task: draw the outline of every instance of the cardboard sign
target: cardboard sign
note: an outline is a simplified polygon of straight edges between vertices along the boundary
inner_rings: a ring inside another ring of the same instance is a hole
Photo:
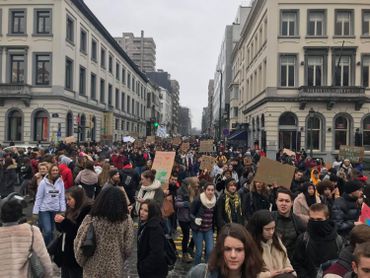
[[[297,154],[289,149],[285,149],[284,147],[283,152],[283,154],[285,154],[289,156],[289,157],[292,156],[297,156],[295,155]]]
[[[141,140],[135,140],[134,143],[134,147],[137,148],[142,148],[143,146],[143,141]]]
[[[77,139],[73,136],[68,136],[70,137],[66,137],[65,136],[64,141],[66,144],[76,143],[77,141]]]
[[[214,157],[208,156],[204,156],[204,154],[201,158],[200,169],[203,170],[207,169],[210,173],[212,171],[214,166],[216,162],[216,158]]]
[[[182,142],[181,137],[176,137],[172,139],[172,144],[176,146],[182,145],[181,144]]]
[[[172,170],[176,153],[174,152],[162,152],[156,151],[155,156],[153,163],[152,168],[156,170],[156,176],[155,178],[161,182],[162,186],[163,189],[167,189],[169,180]]]
[[[265,157],[261,157],[259,163],[257,170],[256,176],[254,177],[254,181],[259,181],[264,183],[269,184],[277,183],[278,186],[282,186],[290,190],[292,180],[295,172],[295,167],[272,160]]]
[[[203,153],[207,153],[214,152],[213,145],[213,140],[202,140],[204,141],[200,141],[200,143],[199,152]]]
[[[190,148],[190,143],[188,142],[184,143],[182,143],[180,149],[182,152],[186,153]]]
[[[146,143],[149,144],[155,144],[156,140],[156,137],[154,136],[147,136],[146,139]]]
[[[348,159],[352,162],[357,163],[363,161],[365,153],[365,151],[364,147],[357,147],[353,146],[341,145],[339,151],[339,160]]]

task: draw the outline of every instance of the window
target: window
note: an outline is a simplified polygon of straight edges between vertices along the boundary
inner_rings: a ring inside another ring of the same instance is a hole
[[[35,57],[35,61],[36,65],[35,71],[36,75],[35,82],[36,85],[50,85],[51,69],[51,62],[50,55],[42,55],[36,54]]]
[[[364,10],[362,16],[362,35],[365,36],[370,36],[370,10]]]
[[[130,100],[130,96],[127,96],[127,113],[130,114],[130,107],[131,103]]]
[[[26,11],[24,10],[10,10],[10,28],[9,33],[12,34],[18,35],[22,35],[26,34]]]
[[[322,86],[323,84],[323,57],[321,56],[308,56],[307,61],[307,85],[310,86]]]
[[[48,141],[49,135],[49,120],[47,112],[43,110],[42,110],[35,112],[33,121],[34,127],[33,140],[36,141]]]
[[[280,59],[280,86],[283,87],[294,87],[295,85],[295,77],[296,57],[294,56],[281,56]]]
[[[120,105],[119,98],[119,89],[116,88],[115,91],[115,108],[118,109],[119,109],[119,103]]]
[[[73,134],[73,116],[72,112],[68,112],[66,118],[66,134],[67,138],[68,136],[72,136]]]
[[[71,59],[67,58],[66,59],[65,76],[65,88],[68,89],[73,90],[73,61]]]
[[[132,115],[135,115],[135,100],[134,99],[130,100],[132,101],[131,106],[131,111]]]
[[[280,31],[281,36],[288,36],[286,37],[293,36],[298,36],[298,11],[282,11],[281,14],[281,33]]]
[[[140,102],[136,102],[136,116],[140,116],[139,103]]]
[[[307,35],[312,36],[324,36],[325,34],[325,12],[323,11],[308,11],[308,20],[307,31]]]
[[[100,81],[100,101],[103,105],[105,102],[105,82],[102,78]]]
[[[86,69],[84,67],[80,67],[79,82],[79,94],[85,96],[86,94]]]
[[[108,105],[112,106],[112,99],[113,95],[111,94],[113,94],[112,90],[113,88],[111,84],[108,84]]]
[[[22,136],[23,132],[22,127],[23,117],[20,111],[16,110],[12,110],[12,111],[8,113],[7,138],[8,141],[22,141]]]
[[[370,115],[363,120],[363,145],[365,148],[365,150],[370,150]]]
[[[348,119],[344,116],[340,116],[335,119],[335,149],[337,150],[339,149],[341,145],[349,145],[349,124]]]
[[[352,60],[351,56],[342,56],[340,57],[336,56],[335,59],[334,69],[335,73],[334,77],[335,79],[335,86],[350,86],[352,81],[351,78],[351,66]]]
[[[119,80],[120,78],[120,66],[118,62],[116,62],[116,79]]]
[[[91,72],[90,87],[90,91],[91,89],[90,95],[93,100],[96,100],[96,75],[92,73]]]
[[[122,66],[122,83],[125,84],[126,84],[126,71]]]
[[[127,86],[130,90],[131,86],[131,75],[132,74],[128,73],[127,80]]]
[[[121,98],[121,111],[124,111],[125,109],[125,93],[122,93]]]
[[[131,89],[134,93],[135,87],[135,80],[134,76],[132,76],[131,85]]]
[[[125,123],[127,124],[126,129],[128,132],[130,129],[130,122],[128,121]]]
[[[119,119],[116,118],[115,121],[115,129],[118,130],[119,130]]]
[[[353,23],[353,12],[351,11],[336,11],[335,16],[335,35],[338,36],[352,36],[354,32]]]
[[[317,116],[312,116],[314,117],[309,117],[307,121],[307,132],[306,149],[310,149],[319,150],[321,149],[321,139],[320,141],[321,135],[321,129],[322,131],[321,125],[321,121],[319,117]],[[311,137],[312,139],[312,146],[311,143]]]
[[[66,31],[66,37],[67,41],[72,42],[73,44],[74,40],[74,21],[71,17],[67,16]]]
[[[113,73],[113,58],[110,54],[109,56],[109,60],[108,69],[110,73]]]
[[[11,55],[10,56],[10,83],[24,83],[25,81],[25,56],[22,54],[13,54]]]
[[[121,130],[123,131],[125,127],[125,123],[123,119],[121,122]]]
[[[105,49],[101,48],[101,52],[100,59],[101,59],[100,63],[102,68],[106,68],[106,53]]]
[[[370,71],[370,56],[364,56],[362,62],[362,85],[363,87],[367,88],[369,87]]]
[[[87,32],[85,30],[81,29],[80,34],[80,51],[86,54],[87,52]]]
[[[93,61],[97,61],[97,44],[96,40],[92,39],[91,44],[91,58]]]
[[[52,33],[52,25],[51,14],[51,10],[36,10],[35,13],[36,22],[35,23],[35,29],[34,33],[38,34],[39,35],[48,35]]]

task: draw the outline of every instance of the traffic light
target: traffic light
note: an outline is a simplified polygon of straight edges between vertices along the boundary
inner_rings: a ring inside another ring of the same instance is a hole
[[[159,123],[158,122],[154,122],[154,124],[153,124],[156,129],[159,125]]]

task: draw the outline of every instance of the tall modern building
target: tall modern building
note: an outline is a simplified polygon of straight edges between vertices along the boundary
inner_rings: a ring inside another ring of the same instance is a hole
[[[144,31],[141,31],[141,37],[135,37],[133,33],[125,32],[122,35],[122,37],[117,37],[115,38],[118,43],[125,51],[134,62],[138,66],[141,71],[146,72],[151,72],[155,71],[156,63],[156,45],[153,38],[149,37],[144,37]]]
[[[208,104],[207,108],[208,112],[206,123],[207,123],[207,133],[210,137],[211,136],[215,137],[215,129],[213,123],[213,104],[214,86],[214,81],[215,80],[211,79],[208,84]]]
[[[274,158],[277,151],[282,148],[288,148],[294,150],[305,149],[316,157],[322,157],[330,161],[337,154],[341,145],[361,145],[365,147],[365,155],[370,157],[370,2],[366,0],[301,0],[297,1],[283,0],[255,0],[251,11],[243,28],[241,37],[233,56],[233,83],[238,84],[236,92],[239,96],[239,106],[238,123],[246,123],[250,146],[257,139],[262,147],[266,148],[268,157]]]
[[[187,136],[191,135],[191,128],[192,130],[191,123],[190,108],[180,106],[179,111],[179,133],[183,136]]]

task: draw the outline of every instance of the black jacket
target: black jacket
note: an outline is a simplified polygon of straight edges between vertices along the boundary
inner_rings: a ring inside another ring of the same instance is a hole
[[[127,194],[131,204],[135,203],[135,194],[138,189],[139,191],[140,186],[139,185],[140,181],[140,177],[137,172],[134,169],[130,168],[126,168],[128,169],[124,169],[120,170],[120,177],[121,183],[123,186]]]
[[[134,164],[134,167],[141,167],[145,166],[146,162],[146,160],[144,158],[143,154],[136,153],[132,156],[132,160]]]
[[[163,226],[160,219],[156,218],[151,218],[148,222],[144,224],[139,228],[138,235],[138,246],[137,267],[138,273],[140,278],[159,278],[166,277],[168,272],[168,267],[165,256],[165,235]]]
[[[75,222],[71,221],[72,220],[66,218],[60,223],[56,223],[56,227],[59,232],[65,233],[65,239],[64,252],[62,252],[61,247],[61,241],[60,244],[59,249],[57,253],[54,258],[54,260],[58,266],[64,266],[76,268],[81,268],[76,261],[75,257],[74,248],[74,240],[77,234],[77,232],[81,224],[85,217],[89,212],[92,206],[88,205],[80,209],[81,210]]]
[[[338,232],[340,235],[347,236],[354,226],[354,222],[358,221],[361,209],[357,202],[358,200],[350,196],[345,192],[341,197],[337,198],[334,202],[332,210],[332,218],[335,222],[337,226]]]
[[[4,169],[0,169],[1,173],[0,188],[0,194],[2,198],[6,197],[7,196],[11,193],[15,191],[15,188],[14,188],[17,184],[17,166],[15,165],[11,165]]]
[[[245,215],[247,220],[249,220],[254,213],[256,211],[265,209],[268,210],[270,209],[270,204],[269,197],[266,197],[256,192],[249,192],[245,197],[244,203],[245,209]]]
[[[216,206],[216,223],[218,231],[220,231],[223,226],[228,223],[230,223],[227,214],[225,210],[225,205],[226,195],[224,192],[217,201]],[[239,197],[240,201],[241,211],[238,210],[240,209],[233,209],[232,207],[232,218],[234,219],[233,223],[238,223],[244,225],[244,219],[243,214],[244,208],[241,198]],[[240,194],[236,192],[235,194]]]

